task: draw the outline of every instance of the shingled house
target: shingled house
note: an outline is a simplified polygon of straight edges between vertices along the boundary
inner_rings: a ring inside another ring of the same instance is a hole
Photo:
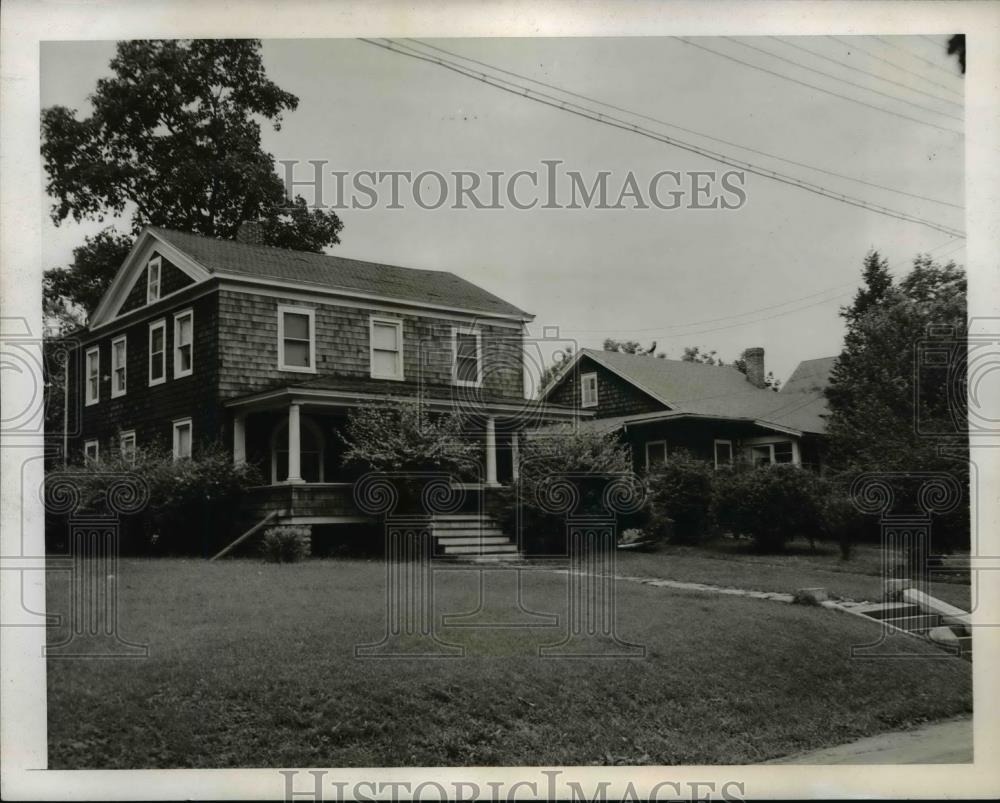
[[[264,246],[244,241],[227,241],[157,228],[143,230],[79,339],[81,374],[70,379],[81,392],[75,452],[95,461],[114,451],[126,452],[159,440],[180,459],[196,453],[202,443],[219,442],[232,451],[234,461],[254,461],[262,467],[268,484],[254,490],[247,502],[250,513],[277,510],[286,522],[332,524],[364,519],[351,500],[352,476],[341,463],[342,442],[334,435],[353,408],[389,399],[422,399],[429,411],[463,408],[482,447],[482,485],[488,489],[510,481],[515,474],[518,431],[524,426],[573,418],[575,410],[524,399],[523,330],[532,315],[452,273],[399,267]]]
[[[672,451],[680,449],[721,467],[742,459],[754,464],[791,463],[823,471],[826,403],[823,393],[836,357],[802,361],[778,393],[764,386],[764,349],[755,347],[745,352],[747,374],[729,366],[716,366],[607,351],[582,349],[541,396],[544,402],[559,404],[575,404],[595,415],[591,420],[580,419],[578,427],[618,433],[631,446],[635,469],[641,472],[664,462]]]

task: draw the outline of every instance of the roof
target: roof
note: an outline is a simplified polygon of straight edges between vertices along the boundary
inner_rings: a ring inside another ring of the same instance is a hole
[[[400,267],[381,263],[369,262],[324,254],[237,242],[150,226],[148,231],[186,254],[212,274],[224,274],[313,285],[321,287],[437,306],[458,308],[462,310],[531,319],[532,315],[451,272]]]
[[[781,393],[790,393],[806,391],[814,392],[823,390],[829,385],[831,372],[838,358],[836,355],[831,357],[817,358],[800,362],[781,389]]]
[[[607,368],[663,404],[674,414],[684,413],[701,416],[756,421],[804,432],[824,433],[826,428],[822,415],[827,410],[820,383],[821,366],[817,364],[812,372],[804,371],[802,376],[812,376],[810,380],[797,382],[798,388],[786,393],[777,393],[751,385],[744,374],[730,366],[715,366],[699,363],[628,354],[617,352],[584,349],[579,352],[579,359],[586,357]],[[636,416],[627,416],[622,421],[636,420]],[[824,360],[807,361],[819,364]]]

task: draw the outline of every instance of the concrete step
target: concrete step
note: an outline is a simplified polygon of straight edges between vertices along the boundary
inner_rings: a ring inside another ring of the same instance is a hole
[[[442,532],[440,531],[434,531],[434,537],[440,541],[447,541],[455,538],[482,537],[507,537],[505,533],[500,528],[479,529],[466,529]]]
[[[479,545],[486,545],[511,544],[510,538],[502,534],[479,537],[480,536],[450,536],[446,538],[438,538],[438,544],[443,547],[454,546]]]
[[[432,521],[435,523],[464,521],[478,521],[485,518],[490,518],[487,514],[473,513],[455,513],[453,514],[437,514],[432,517]]]
[[[456,559],[466,563],[487,564],[505,563],[506,564],[523,562],[523,557],[518,553],[503,553],[505,554],[487,555],[482,555],[456,556]]]
[[[853,607],[851,611],[863,614],[872,618],[880,620],[895,617],[918,615],[922,612],[918,605],[908,603],[890,602],[892,603],[874,603]]]
[[[507,543],[505,544],[485,545],[449,546],[444,547],[444,555],[495,554],[512,553],[516,554],[518,551],[516,544]]]
[[[431,526],[433,530],[444,532],[459,529],[482,528],[482,527],[493,528],[499,527],[499,525],[495,520],[489,519],[477,519],[475,520],[469,520],[442,522],[434,521]]]
[[[891,617],[884,617],[882,621],[904,630],[912,632],[925,631],[940,626],[940,616],[936,614],[918,614],[916,615],[911,615]]]

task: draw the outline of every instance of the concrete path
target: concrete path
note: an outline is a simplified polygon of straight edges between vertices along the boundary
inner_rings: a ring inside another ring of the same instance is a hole
[[[764,762],[768,764],[800,764],[817,765],[840,764],[949,764],[971,763],[973,759],[973,732],[971,715],[919,727],[912,730],[889,733],[866,738],[844,745],[800,754]]]

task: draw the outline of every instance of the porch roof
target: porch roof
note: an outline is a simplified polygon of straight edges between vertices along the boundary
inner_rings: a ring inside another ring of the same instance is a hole
[[[679,410],[672,411],[660,411],[644,414],[581,420],[575,423],[579,430],[587,432],[607,433],[627,430],[631,427],[677,420],[696,420],[748,424],[798,437],[802,435],[803,431],[765,420],[746,417],[687,412]],[[564,424],[555,424],[536,430],[541,434],[550,434],[568,430]]]
[[[223,406],[236,409],[257,410],[278,408],[293,401],[308,405],[338,407],[353,407],[382,402],[421,402],[436,410],[454,410],[524,419],[526,424],[537,426],[556,421],[591,417],[593,412],[534,400],[492,393],[481,388],[442,385],[408,381],[383,380],[360,377],[322,376],[309,380],[275,387],[227,400]]]

